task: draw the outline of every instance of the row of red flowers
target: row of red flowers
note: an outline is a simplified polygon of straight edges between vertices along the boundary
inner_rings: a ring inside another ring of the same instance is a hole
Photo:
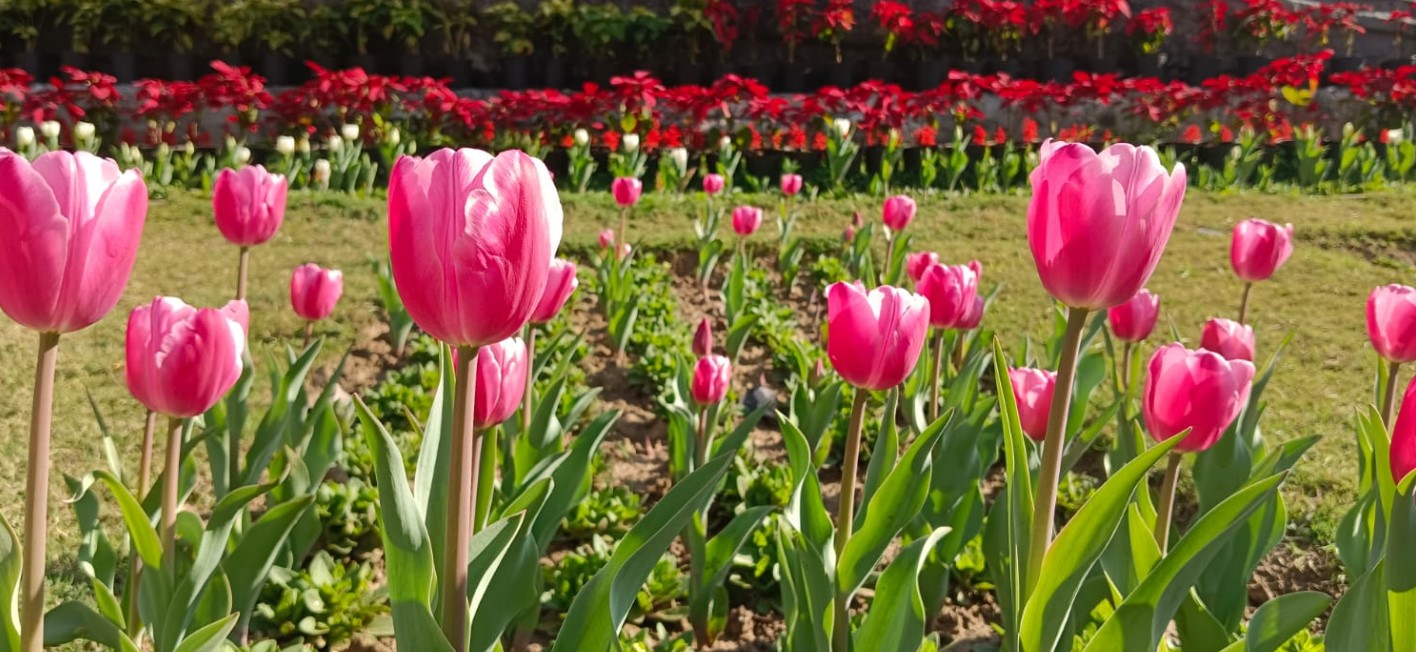
[[[1317,87],[1330,52],[1282,59],[1247,77],[1220,76],[1199,85],[1078,72],[1069,84],[954,72],[938,88],[912,93],[874,80],[846,89],[828,87],[807,95],[775,95],[755,80],[729,75],[708,86],[666,87],[646,72],[614,78],[608,86],[588,84],[575,93],[553,90],[507,91],[483,98],[458,95],[443,80],[370,75],[361,69],[327,70],[314,65],[315,79],[299,87],[272,94],[249,69],[213,62],[213,72],[193,82],[138,81],[135,93],[124,94],[109,75],[70,69],[47,85],[35,85],[23,71],[0,69],[0,134],[8,138],[17,124],[95,122],[101,134],[134,144],[207,144],[230,133],[252,144],[266,144],[283,135],[320,138],[337,133],[343,124],[361,125],[361,136],[372,143],[388,137],[394,129],[426,146],[451,143],[491,146],[531,142],[553,147],[567,145],[577,129],[589,130],[613,149],[622,133],[638,133],[645,148],[682,147],[703,151],[729,135],[743,148],[803,151],[824,148],[826,123],[833,118],[851,119],[868,144],[883,142],[892,130],[920,147],[938,144],[940,130],[957,126],[996,135],[999,129],[1020,130],[1026,142],[1050,136],[1097,141],[1123,139],[1141,142],[1223,139],[1245,126],[1281,136],[1295,124],[1354,124],[1372,129],[1400,128],[1408,119],[1416,93],[1416,66],[1331,74],[1332,87]]]

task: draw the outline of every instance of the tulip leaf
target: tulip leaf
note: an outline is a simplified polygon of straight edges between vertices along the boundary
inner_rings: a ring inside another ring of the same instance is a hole
[[[756,314],[746,314],[736,318],[729,326],[725,341],[725,351],[729,360],[736,361],[739,357],[760,317]]]
[[[115,499],[134,546],[143,562],[144,566],[149,569],[162,569],[162,546],[157,533],[142,506],[117,477],[106,471],[99,470],[89,473],[79,481],[77,494],[71,500],[78,500],[97,482],[101,481],[109,488]]]
[[[1175,618],[1176,629],[1183,649],[1198,652],[1217,652],[1228,649],[1231,645],[1232,636],[1192,593],[1183,601]],[[1241,640],[1237,645],[1244,645]]]
[[[1274,652],[1299,632],[1304,630],[1327,609],[1332,600],[1328,595],[1319,592],[1303,591],[1279,596],[1262,604],[1255,612],[1249,623],[1245,639],[1245,652]]]
[[[748,509],[738,514],[716,535],[706,543],[701,564],[703,576],[698,584],[705,589],[691,598],[690,614],[707,614],[711,611],[710,607],[726,607],[726,602],[714,603],[723,584],[732,568],[733,558],[761,523],[775,508],[771,506],[761,506]],[[695,622],[706,622],[705,618]]]
[[[793,492],[784,511],[784,519],[809,542],[818,547],[829,548],[834,534],[834,525],[822,499],[813,461],[814,454],[810,444],[794,423],[787,419],[778,419],[792,474]]]
[[[535,573],[540,572],[539,557],[534,538],[529,531],[530,520],[524,511],[512,514],[489,525],[474,535],[470,543],[469,586],[470,622],[477,624],[471,628],[468,651],[485,652],[495,649],[505,628],[538,597]]]
[[[442,576],[443,549],[448,518],[446,514],[450,481],[452,412],[454,403],[454,383],[451,353],[447,346],[439,345],[439,375],[429,411],[422,429],[422,438],[414,479],[413,504],[431,547],[433,566],[438,576]],[[365,422],[366,437],[374,437],[371,426]],[[380,479],[380,485],[388,481]],[[400,471],[399,479],[405,478]]]
[[[1412,554],[1413,544],[1416,544],[1416,472],[1412,472],[1398,484],[1388,532],[1386,556],[1385,581],[1391,623],[1398,626],[1392,626],[1392,644],[1394,650],[1416,650],[1416,627],[1411,627],[1411,620],[1416,613],[1416,555]]]
[[[941,527],[934,530],[927,536],[910,543],[884,570],[876,586],[875,598],[861,626],[854,634],[856,650],[917,650],[925,637],[925,628],[931,614],[923,600],[918,582],[920,572],[930,552],[949,530]]]
[[[900,387],[888,389],[881,427],[871,450],[871,456],[867,467],[860,504],[868,504],[890,471],[894,468],[899,456],[899,435],[895,417],[897,413],[900,394]],[[865,513],[863,509],[856,516],[853,527],[858,529],[862,526]]]
[[[12,605],[18,603],[19,584],[22,571],[22,553],[20,541],[8,521],[0,514],[0,605]],[[0,610],[0,650],[11,651],[20,650],[20,640],[18,614],[14,609],[4,608]]]
[[[1246,521],[1247,517],[1276,492],[1286,474],[1277,474],[1251,483],[1201,517],[1155,566],[1135,590],[1130,593],[1098,630],[1083,652],[1107,652],[1112,650],[1155,649],[1170,622],[1205,568]]]
[[[175,648],[174,652],[217,652],[226,648],[228,635],[237,624],[239,614],[232,614],[224,619],[210,624],[199,629],[186,638]]]
[[[1334,608],[1328,622],[1324,638],[1327,649],[1360,651],[1377,650],[1384,651],[1393,649],[1384,579],[1386,559],[1377,562],[1372,569],[1352,583]]]
[[[575,439],[569,451],[557,457],[550,463],[532,470],[525,481],[529,483],[548,478],[553,483],[541,508],[530,515],[532,522],[530,529],[536,541],[543,550],[548,547],[562,520],[574,505],[583,499],[588,490],[595,452],[599,450],[600,444],[620,415],[618,411],[612,410],[601,414]]]
[[[56,647],[80,640],[85,640],[100,644],[111,650],[117,650],[121,652],[139,652],[139,649],[123,631],[120,625],[103,616],[91,606],[78,602],[70,601],[59,605],[45,614],[43,639],[44,647]],[[8,650],[20,650],[17,640],[15,646],[4,648]]]
[[[823,545],[809,540],[788,521],[782,523],[778,529],[777,548],[782,571],[781,584],[782,611],[786,630],[782,638],[784,650],[829,650],[833,615],[833,594],[829,568],[834,555],[829,540]]]
[[[284,375],[276,382],[272,383],[272,402],[257,428],[250,447],[246,455],[244,476],[237,485],[255,484],[265,472],[274,456],[281,448],[289,443],[286,438],[290,423],[296,418],[298,410],[294,407],[305,386],[305,379],[317,356],[320,347],[312,346],[293,362]],[[272,369],[276,368],[275,362],[270,361]]]
[[[244,633],[270,571],[284,547],[285,542],[295,525],[314,504],[316,496],[312,493],[277,504],[269,509],[243,533],[236,546],[223,562],[222,567],[231,584],[233,605],[241,615],[239,626]]]
[[[1027,445],[1022,432],[1018,408],[1008,373],[995,373],[996,392],[1003,436],[1006,482],[1005,489],[990,512],[985,529],[985,542],[987,565],[993,578],[1003,619],[1005,650],[1017,650],[1027,592],[1026,561],[1029,557],[1029,534],[1034,510],[1032,476],[1028,460]],[[993,339],[993,358],[995,363],[1008,360],[997,338]]]
[[[713,459],[681,480],[622,538],[608,562],[579,592],[570,606],[552,650],[566,652],[606,652],[618,646],[618,634],[636,599],[637,593],[662,555],[690,522],[693,515],[713,495],[735,456],[725,454]]]

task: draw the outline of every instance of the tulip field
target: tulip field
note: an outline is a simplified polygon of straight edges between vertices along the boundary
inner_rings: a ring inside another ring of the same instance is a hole
[[[0,624],[0,652],[108,649],[127,651],[473,650],[1100,651],[1396,651],[1416,649],[1416,403],[1416,304],[1406,187],[1345,195],[1202,189],[1147,147],[1043,143],[1020,193],[828,193],[788,171],[757,189],[708,173],[682,193],[649,192],[635,175],[615,177],[602,192],[559,192],[545,164],[518,150],[437,149],[398,159],[374,191],[355,195],[300,188],[254,164],[218,171],[210,189],[148,188],[143,174],[87,153],[0,151],[0,354],[6,368],[0,415],[0,504]]]

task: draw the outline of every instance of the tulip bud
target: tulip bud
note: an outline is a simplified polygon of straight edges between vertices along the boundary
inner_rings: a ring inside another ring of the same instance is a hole
[[[621,244],[618,251],[618,258],[622,260],[628,257],[632,251],[632,248],[630,244],[626,242]]]
[[[751,236],[761,225],[763,218],[762,209],[750,206],[740,206],[735,208],[732,214],[732,225],[735,232],[739,235],[744,237]]]
[[[1269,279],[1286,261],[1293,253],[1293,227],[1291,223],[1281,226],[1259,219],[1249,219],[1236,224],[1233,231],[1230,254],[1233,270],[1241,279],[1251,283]]]
[[[1044,441],[1049,420],[1056,378],[1056,372],[1032,368],[1017,368],[1007,371],[1018,410],[1021,428],[1028,437],[1038,442]]]
[[[1342,131],[1342,136],[1344,140],[1352,138],[1355,133],[1355,128],[1351,121],[1343,124]]]
[[[159,160],[164,160],[168,158],[171,152],[171,147],[164,142],[158,144],[155,154],[155,158]]]
[[[731,380],[731,362],[724,356],[711,355],[699,358],[694,367],[690,388],[690,392],[695,403],[704,406],[715,404],[723,400],[726,396]]]
[[[286,178],[282,175],[267,172],[261,165],[254,165],[235,170],[225,169],[218,173],[213,189],[212,199],[216,225],[224,237],[233,244],[245,247],[260,245],[270,240],[283,222],[288,186]]]
[[[333,311],[343,292],[343,278],[340,270],[324,269],[310,262],[296,268],[292,274],[290,289],[290,297],[292,308],[297,315],[306,321],[317,321],[327,318]]]
[[[1387,131],[1387,143],[1393,145],[1402,143],[1405,138],[1405,133],[1404,129],[1398,129],[1391,129]]]
[[[842,139],[849,137],[853,126],[850,120],[843,118],[838,118],[833,120],[833,127],[837,135]]]
[[[640,141],[639,135],[635,133],[628,133],[623,136],[620,142],[622,150],[626,153],[634,153],[639,149]]]
[[[710,320],[705,316],[697,326],[692,343],[692,350],[695,356],[702,358],[711,354],[713,347],[713,334]]]
[[[910,197],[903,195],[896,195],[885,200],[882,210],[882,221],[892,232],[900,232],[907,228],[915,216],[917,208],[915,201]]]
[[[41,122],[39,127],[41,135],[47,140],[52,140],[58,138],[61,132],[61,124],[57,121],[50,120]]]
[[[902,289],[884,286],[868,291],[859,283],[838,283],[827,288],[828,310],[828,330],[827,353],[833,367],[846,381],[859,388],[877,391],[893,387],[904,381],[913,370],[920,356],[929,327],[929,302],[923,297]]]
[[[974,306],[982,265],[976,260],[966,265],[949,266],[937,264],[928,267],[917,284],[918,293],[929,300],[929,323],[936,328],[958,328],[966,319]]]
[[[844,230],[842,236],[843,241],[847,243],[851,243],[855,239],[856,231],[855,227],[848,225]]]
[[[1121,340],[1134,343],[1143,341],[1150,336],[1156,323],[1160,304],[1160,297],[1143,288],[1127,302],[1109,309],[1108,320],[1114,335]]]
[[[669,158],[677,169],[681,171],[686,170],[688,163],[688,152],[685,148],[679,147],[675,147],[668,151]]]
[[[856,229],[863,228],[864,224],[864,219],[860,211],[855,211],[852,220],[851,226]]]
[[[583,128],[577,128],[573,134],[573,139],[576,146],[583,147],[589,144],[590,140],[590,136],[587,130]]]
[[[249,315],[246,303],[240,300],[230,302],[220,309],[208,308],[197,309],[176,298],[159,297],[149,304],[137,306],[129,316],[126,338],[126,381],[131,393],[148,409],[169,417],[188,418],[200,415],[215,405],[237,381],[242,373]]]
[[[391,146],[396,146],[400,144],[401,140],[401,131],[396,127],[391,127],[386,134],[386,142]]]
[[[520,404],[524,394],[529,367],[526,345],[520,337],[513,337],[479,348],[477,356],[477,391],[474,398],[473,415],[474,428],[482,430],[496,426],[504,422],[512,416]]]
[[[622,207],[629,207],[635,205],[641,197],[643,186],[639,179],[632,177],[620,177],[613,180],[611,190],[617,204]]]
[[[234,160],[238,166],[242,166],[246,164],[251,160],[252,154],[251,150],[247,147],[241,146],[236,149],[234,156]]]
[[[1416,361],[1416,289],[1406,286],[1392,284],[1374,289],[1370,295],[1367,304],[1367,328],[1371,342],[1379,355],[1389,362],[1406,363]]]
[[[359,139],[360,133],[360,129],[357,124],[349,123],[341,125],[340,132],[340,136],[347,141],[354,141]]]
[[[537,324],[549,322],[560,312],[578,286],[577,268],[576,263],[558,258],[551,261],[545,287],[542,292],[536,308],[533,312],[530,321]]]
[[[295,144],[295,151],[303,155],[311,152],[311,145],[309,139],[306,135],[302,134],[297,140]]]
[[[600,232],[598,238],[598,242],[601,249],[607,249],[613,246],[616,237],[615,232],[611,229],[605,229]]]
[[[16,128],[15,137],[17,147],[21,149],[26,149],[32,146],[35,142],[35,132],[33,128],[29,126],[20,126]]]
[[[1163,441],[1190,428],[1190,433],[1174,450],[1185,452],[1196,452],[1208,449],[1221,437],[1247,403],[1255,370],[1252,363],[1244,360],[1228,360],[1210,351],[1191,351],[1176,342],[1158,349],[1150,361],[1143,396],[1143,419],[1154,440]]]
[[[938,263],[938,254],[933,252],[917,252],[906,255],[906,271],[912,280],[918,283],[928,269],[933,265]]]
[[[314,162],[312,173],[312,179],[318,184],[327,184],[331,176],[331,163],[326,159],[319,159]]]
[[[294,154],[296,146],[294,137],[282,135],[277,138],[275,144],[275,149],[278,154],[288,157]]]
[[[183,152],[185,156],[190,157],[195,155],[195,144],[189,140],[184,143],[183,148]]]
[[[705,193],[710,196],[714,196],[722,192],[725,186],[725,180],[723,176],[718,174],[707,174],[703,180],[703,189]]]
[[[978,327],[985,310],[985,302],[982,296],[976,296],[972,307],[959,323],[956,328],[959,330],[972,330]]]
[[[783,174],[780,179],[780,185],[782,192],[785,196],[794,196],[801,192],[802,186],[802,176],[795,174]]]
[[[1391,435],[1390,452],[1390,462],[1393,478],[1399,483],[1416,470],[1416,379],[1413,379],[1406,389]],[[1396,382],[1395,377],[1388,382]]]
[[[1249,326],[1226,319],[1212,319],[1205,323],[1202,333],[1201,345],[1203,349],[1217,353],[1229,360],[1244,360],[1252,362],[1255,356],[1255,343],[1253,329]]]
[[[89,122],[82,121],[75,123],[73,133],[76,142],[86,144],[92,142],[96,133],[96,128],[94,124]]]

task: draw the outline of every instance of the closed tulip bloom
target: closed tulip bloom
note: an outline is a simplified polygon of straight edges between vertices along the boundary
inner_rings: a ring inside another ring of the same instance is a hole
[[[1391,362],[1408,363],[1416,360],[1416,289],[1406,286],[1393,284],[1374,289],[1367,302],[1367,330],[1373,346],[1381,357]]]
[[[731,363],[726,357],[717,355],[710,355],[699,358],[694,366],[690,389],[693,400],[700,405],[710,405],[722,401],[726,395],[731,381]]]
[[[906,271],[912,280],[918,283],[923,276],[926,270],[931,266],[938,263],[939,258],[937,253],[931,252],[914,252],[906,255]]]
[[[285,211],[288,183],[284,176],[267,172],[264,167],[257,165],[234,169],[224,169],[218,174],[213,191],[213,205],[216,225],[223,236],[233,244],[249,247],[263,244],[272,238],[282,223]]]
[[[744,237],[751,236],[760,227],[763,217],[761,209],[750,206],[739,206],[733,210],[732,217],[732,225],[735,232],[739,235]]]
[[[477,355],[477,384],[473,410],[474,426],[480,430],[496,426],[510,418],[519,406],[525,389],[528,370],[527,349],[523,340],[518,336],[479,348]]]
[[[783,174],[780,179],[780,185],[782,193],[787,196],[795,196],[801,192],[803,181],[801,176],[797,174]]]
[[[828,356],[837,373],[854,386],[871,390],[883,390],[900,384],[914,369],[925,341],[929,324],[929,302],[924,297],[899,288],[884,286],[867,291],[861,284],[837,282],[828,288]]]
[[[981,322],[982,317],[985,311],[985,302],[982,296],[976,296],[972,307],[969,311],[956,327],[959,330],[971,330],[977,328]]]
[[[853,242],[856,234],[856,230],[855,227],[849,225],[843,230],[842,237],[843,241],[847,243]]]
[[[1198,452],[1208,449],[1221,437],[1247,403],[1255,368],[1251,362],[1244,360],[1227,360],[1219,354],[1202,350],[1188,350],[1182,344],[1174,343],[1160,348],[1151,359],[1143,396],[1143,418],[1150,433],[1158,442],[1167,439],[1189,428],[1191,432],[1175,449],[1184,452]]]
[[[148,207],[147,188],[137,171],[120,172],[116,162],[86,153],[48,152],[31,161],[0,147],[0,310],[24,327],[43,332],[70,333],[99,321],[115,306],[128,281],[135,260]]]
[[[1236,224],[1233,230],[1230,255],[1232,267],[1239,278],[1248,282],[1256,282],[1269,279],[1286,261],[1293,252],[1293,224],[1278,225],[1259,219],[1249,219]]]
[[[317,321],[329,317],[342,294],[343,286],[342,272],[338,270],[324,269],[312,263],[307,263],[296,268],[292,275],[290,290],[292,308],[297,315],[308,321]]]
[[[1042,284],[1050,294],[1070,307],[1094,310],[1110,308],[1128,300],[1144,287],[1155,269],[1173,229],[1184,195],[1186,183],[1185,167],[1177,163],[1173,174],[1166,172],[1153,148],[1116,144],[1098,153],[1085,145],[1048,141],[1041,147],[1041,160],[1030,176],[1033,193],[1028,210],[1028,240]]]
[[[1160,304],[1160,297],[1143,288],[1129,300],[1108,310],[1108,321],[1114,335],[1119,339],[1129,342],[1140,342],[1148,338],[1152,332],[1157,321]]]
[[[1399,482],[1416,470],[1416,397],[1416,378],[1407,387],[1391,436],[1390,457],[1391,468],[1394,479]]]
[[[701,358],[710,355],[712,351],[714,342],[711,321],[705,316],[699,323],[695,331],[692,343],[692,350],[694,355]]]
[[[616,238],[615,231],[612,229],[603,229],[598,236],[598,242],[601,249],[607,249],[613,246]]]
[[[882,211],[882,221],[892,231],[899,232],[906,229],[915,216],[917,208],[916,203],[912,198],[904,195],[896,195],[885,200]]]
[[[531,323],[541,324],[551,321],[562,309],[570,297],[578,287],[577,267],[574,262],[558,258],[551,261],[546,283],[537,305],[530,319]]]
[[[1255,356],[1255,337],[1251,327],[1228,319],[1212,319],[1205,323],[1202,333],[1201,345],[1203,349],[1217,353],[1229,360],[1244,360],[1252,362]]]
[[[426,158],[403,157],[394,165],[389,182],[389,241],[394,280],[411,318],[428,334],[453,346],[487,346],[512,336],[526,324],[538,303],[561,237],[563,214],[558,196],[545,164],[516,149],[495,156],[475,149],[439,149]]]
[[[215,405],[234,385],[242,373],[242,355],[247,342],[248,310],[245,301],[232,301],[222,308],[195,308],[174,297],[158,297],[149,304],[137,306],[129,316],[126,337],[126,381],[132,395],[150,410],[169,417],[188,418],[202,414]]]
[[[1009,376],[1018,410],[1022,430],[1029,438],[1039,442],[1044,441],[1051,408],[1056,378],[1056,372],[1033,368],[1015,368],[1008,371]]]
[[[632,246],[628,243],[622,243],[618,249],[618,258],[622,260],[628,257],[632,250]]]
[[[611,189],[613,197],[617,204],[622,207],[627,207],[635,205],[640,199],[642,192],[642,183],[639,179],[631,177],[620,177],[613,180]]]
[[[981,263],[972,260],[969,264],[948,266],[936,263],[928,268],[917,283],[917,291],[928,299],[930,307],[930,324],[937,328],[960,328],[974,307],[981,270]]]
[[[703,179],[702,186],[705,193],[710,196],[718,195],[725,189],[725,180],[723,176],[718,174],[708,174]]]

